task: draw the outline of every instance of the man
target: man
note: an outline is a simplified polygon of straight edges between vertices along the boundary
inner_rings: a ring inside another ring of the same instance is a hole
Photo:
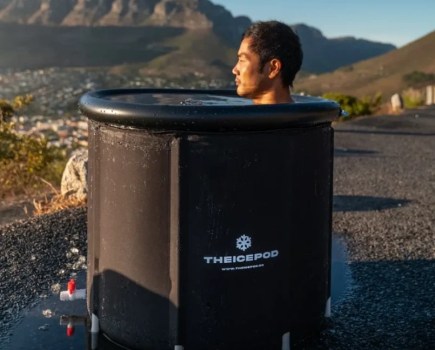
[[[232,71],[236,78],[237,92],[239,96],[249,98],[253,100],[254,104],[266,104],[289,103],[293,102],[290,92],[295,76],[301,67],[303,55],[300,42],[298,37],[288,25],[275,21],[268,22],[257,22],[251,25],[243,34],[241,44],[238,53],[238,61]]]

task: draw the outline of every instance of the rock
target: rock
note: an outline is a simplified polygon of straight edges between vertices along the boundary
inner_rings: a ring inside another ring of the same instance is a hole
[[[206,14],[201,11],[199,1],[187,1],[181,2],[178,0],[162,0],[156,4],[153,15],[149,18],[150,24],[156,25],[194,29],[209,29],[213,27],[213,22],[208,19]]]
[[[397,112],[403,109],[403,100],[400,94],[396,93],[391,98],[391,104],[392,110],[393,112]]]
[[[80,200],[85,200],[87,197],[88,186],[87,183],[87,173],[88,153],[87,149],[83,149],[77,151],[72,155],[67,164],[63,173],[61,184],[61,194],[66,197],[70,197],[73,196]]]

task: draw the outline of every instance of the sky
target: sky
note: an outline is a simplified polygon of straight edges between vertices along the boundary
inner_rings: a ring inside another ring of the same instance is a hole
[[[328,38],[333,38],[345,36],[352,36],[369,40],[393,44],[399,47],[403,46],[435,30],[435,0],[298,0],[210,0],[216,4],[222,5],[235,16],[245,15],[254,21],[275,19],[291,25],[303,23],[318,29]]]

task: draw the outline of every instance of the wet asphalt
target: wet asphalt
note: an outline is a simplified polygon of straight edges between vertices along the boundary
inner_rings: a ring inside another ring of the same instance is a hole
[[[291,346],[296,349],[435,349],[435,106],[410,111],[396,116],[363,117],[335,125],[334,198],[333,230],[335,235],[344,241],[348,249],[347,257],[352,281],[339,302],[333,304],[331,317],[323,333]],[[86,209],[73,209],[0,227],[0,349],[13,349],[8,341],[17,323],[23,316],[23,310],[27,309],[59,287],[58,282],[66,283],[70,275],[83,269],[83,258],[86,254]]]

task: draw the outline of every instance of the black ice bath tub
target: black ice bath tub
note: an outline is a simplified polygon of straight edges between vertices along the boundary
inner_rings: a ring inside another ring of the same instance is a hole
[[[331,121],[338,117],[340,109],[336,103],[318,98],[294,96],[296,103],[276,105],[253,105],[247,100],[239,98],[231,91],[121,89],[89,92],[80,99],[80,109],[89,119],[88,274],[88,311],[99,319],[100,331],[115,342],[132,349],[218,350],[289,349],[292,338],[321,325],[330,308],[330,281],[333,139]]]

